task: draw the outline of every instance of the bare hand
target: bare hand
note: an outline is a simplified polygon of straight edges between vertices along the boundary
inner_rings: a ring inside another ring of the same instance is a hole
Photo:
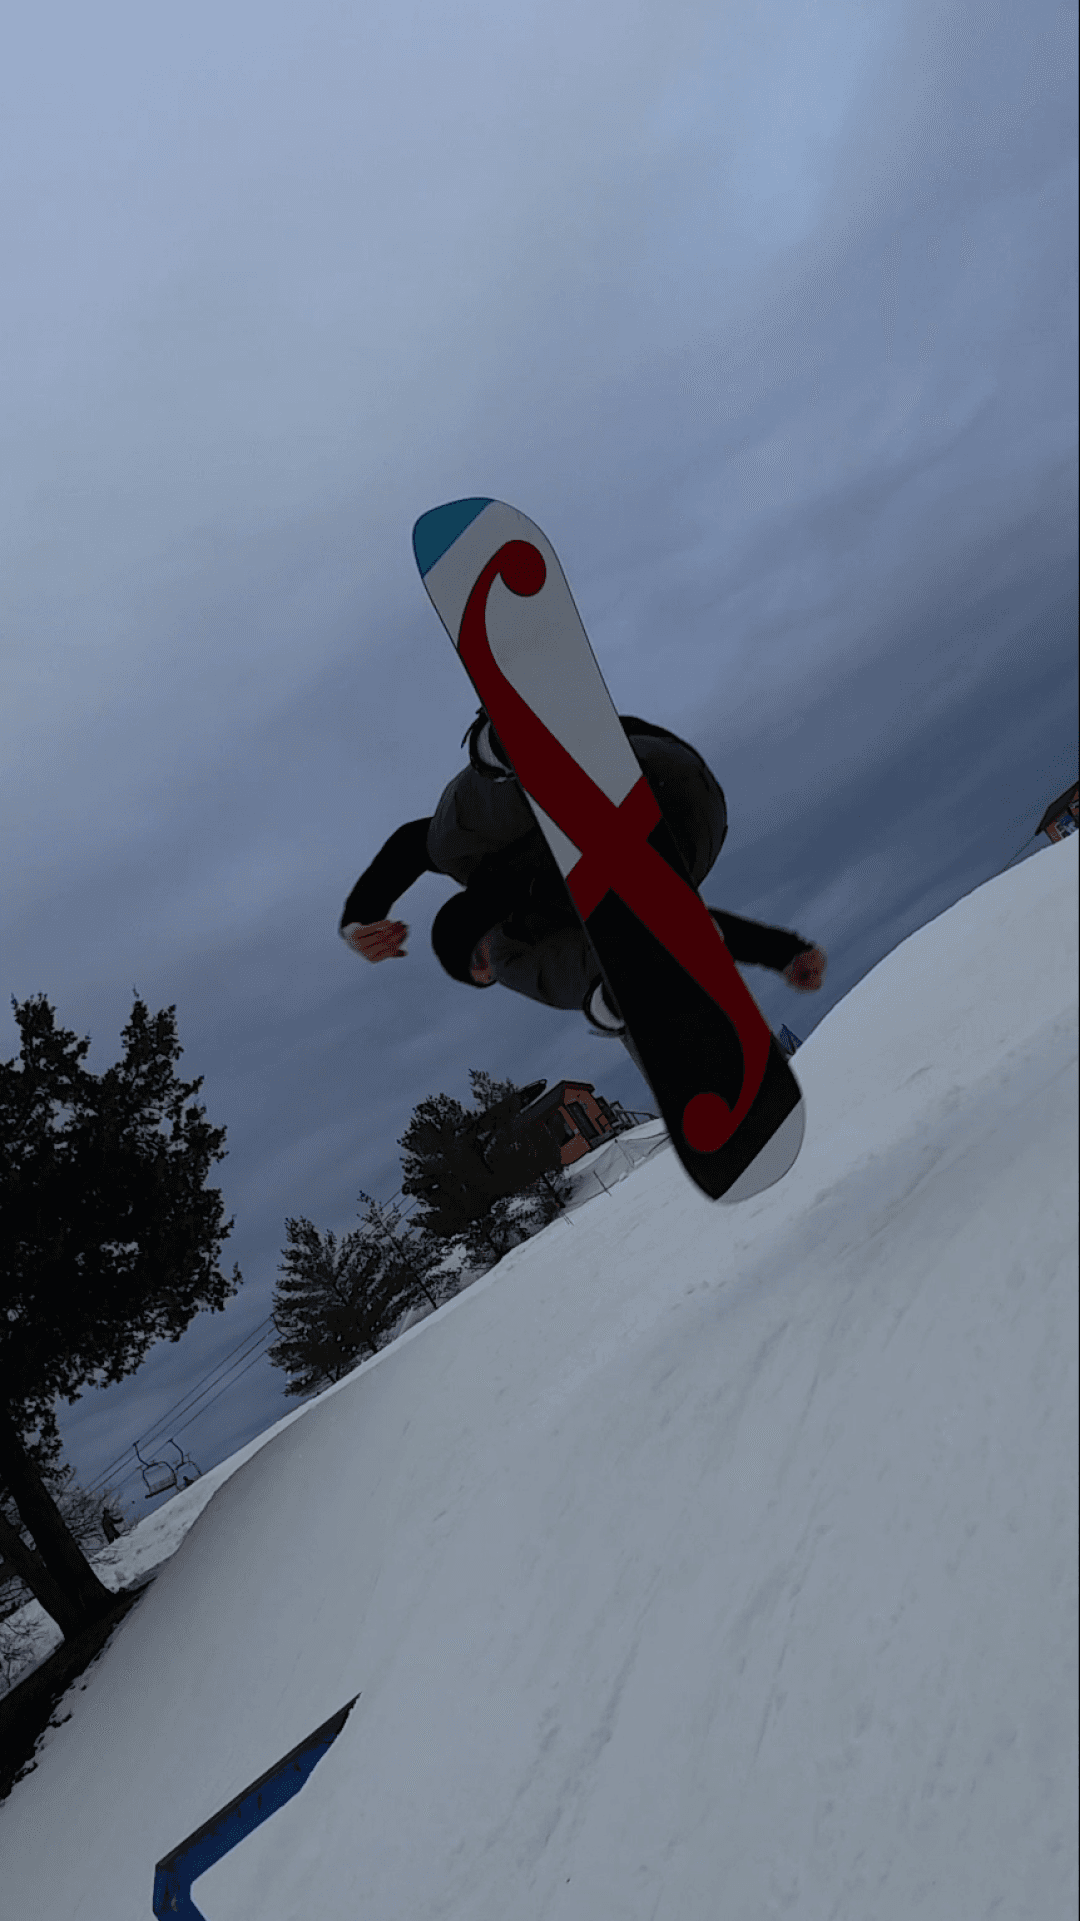
[[[488,985],[494,983],[495,975],[490,956],[490,947],[491,935],[490,930],[477,945],[473,952],[470,963],[470,975],[473,982],[479,985]]]
[[[817,991],[821,986],[827,964],[827,957],[824,950],[817,946],[796,956],[784,971],[784,980],[800,991]]]
[[[406,957],[403,943],[409,930],[405,923],[385,919],[371,923],[350,923],[340,930],[342,937],[354,952],[370,962],[377,962],[389,957]]]

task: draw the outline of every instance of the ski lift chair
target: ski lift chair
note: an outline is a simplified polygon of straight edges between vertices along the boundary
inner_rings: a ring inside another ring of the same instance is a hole
[[[153,1498],[171,1488],[180,1490],[190,1485],[201,1476],[201,1470],[190,1455],[184,1452],[172,1437],[164,1445],[173,1447],[180,1458],[175,1464],[159,1460],[144,1462],[137,1443],[133,1443],[147,1486],[146,1498]],[[194,1471],[180,1479],[181,1473],[186,1467]],[[156,1475],[152,1481],[150,1475]]]
[[[186,1454],[178,1441],[173,1441],[170,1436],[164,1447],[174,1447],[180,1457],[174,1470],[177,1477],[175,1484],[179,1487],[188,1487],[202,1475],[202,1470],[196,1461],[190,1458],[190,1454]],[[184,1473],[184,1468],[190,1468],[190,1473]]]
[[[169,1445],[175,1449],[180,1457],[175,1467],[176,1484],[180,1489],[188,1486],[201,1477],[201,1470],[198,1465],[188,1453],[184,1452],[174,1440],[170,1438]],[[192,1470],[188,1475],[181,1476],[185,1468]]]
[[[140,1465],[147,1490],[145,1498],[153,1498],[169,1489],[177,1486],[175,1468],[170,1464],[160,1460],[146,1462],[141,1454],[138,1443],[134,1441],[133,1446]]]

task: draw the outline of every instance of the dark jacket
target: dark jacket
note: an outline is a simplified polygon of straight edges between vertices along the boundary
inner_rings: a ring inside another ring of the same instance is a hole
[[[435,815],[408,822],[394,832],[350,892],[339,924],[385,920],[400,897],[424,872],[447,873],[465,888],[442,907],[433,930],[433,945],[444,968],[454,978],[470,984],[469,963],[474,946],[490,928],[501,925],[510,937],[531,942],[559,926],[580,926],[558,866],[517,781],[482,779],[468,768],[445,788]],[[620,717],[640,760],[652,756],[647,772],[695,884],[700,884],[716,857],[727,829],[722,791],[699,753],[667,730],[632,717]],[[781,971],[812,944],[796,934],[713,910],[733,960]],[[666,793],[664,778],[664,743],[674,743],[681,752]]]

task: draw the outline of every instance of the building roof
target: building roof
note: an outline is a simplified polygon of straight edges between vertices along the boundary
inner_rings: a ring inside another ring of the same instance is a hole
[[[1075,780],[1071,785],[1050,804],[1039,823],[1036,833],[1044,832],[1050,824],[1066,810],[1078,791],[1078,784]]]
[[[594,1092],[594,1085],[581,1079],[570,1079],[557,1082],[543,1094],[520,1110],[514,1123],[515,1127],[527,1125],[546,1118],[562,1104],[568,1090],[581,1090],[590,1093]]]

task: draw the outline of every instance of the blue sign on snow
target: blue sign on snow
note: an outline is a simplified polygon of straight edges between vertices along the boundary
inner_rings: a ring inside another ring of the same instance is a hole
[[[156,1866],[152,1911],[156,1917],[175,1916],[180,1921],[208,1921],[191,1899],[191,1884],[272,1814],[297,1793],[342,1728],[359,1694],[158,1862]]]

